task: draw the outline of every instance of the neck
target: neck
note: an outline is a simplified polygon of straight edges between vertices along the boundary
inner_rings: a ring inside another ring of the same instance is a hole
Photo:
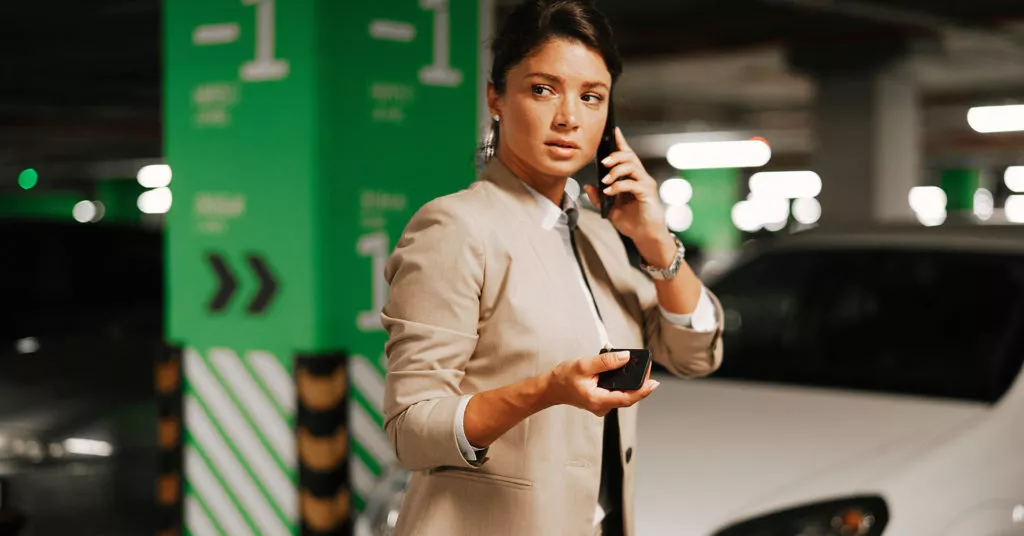
[[[505,151],[499,151],[495,157],[505,164],[514,175],[532,188],[551,201],[557,206],[561,206],[562,199],[567,181],[567,177],[550,176],[539,173],[524,162],[513,155],[505,157]]]

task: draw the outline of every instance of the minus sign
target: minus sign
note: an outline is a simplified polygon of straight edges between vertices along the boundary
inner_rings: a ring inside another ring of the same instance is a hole
[[[232,23],[222,23],[201,25],[195,28],[192,35],[192,40],[194,45],[206,45],[227,44],[232,43],[238,40],[240,31],[238,23],[230,22]]]
[[[373,38],[381,40],[387,40],[399,42],[410,42],[416,37],[416,29],[412,24],[408,23],[380,19],[371,21],[369,28],[369,33]]]

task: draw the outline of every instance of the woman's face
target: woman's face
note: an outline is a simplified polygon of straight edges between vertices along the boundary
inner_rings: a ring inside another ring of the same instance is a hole
[[[500,116],[500,158],[524,179],[563,179],[575,173],[593,159],[605,124],[611,81],[611,76],[600,54],[576,41],[557,38],[548,41],[508,72],[505,95],[498,95],[492,86],[488,91],[491,112]]]

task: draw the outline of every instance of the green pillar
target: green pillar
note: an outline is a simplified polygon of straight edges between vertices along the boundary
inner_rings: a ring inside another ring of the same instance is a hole
[[[682,234],[683,239],[700,246],[707,252],[726,252],[734,250],[739,246],[740,233],[732,221],[732,208],[739,200],[738,169],[699,169],[682,171],[680,176],[690,182],[693,192],[690,204],[693,214],[693,222],[690,228]]]
[[[942,171],[940,175],[940,184],[947,197],[947,210],[948,214],[961,213],[973,213],[974,196],[980,185],[980,170],[972,168],[950,168]]]
[[[477,1],[409,0],[390,2],[349,2],[322,0],[178,0],[164,2],[166,159],[173,169],[173,206],[168,216],[168,341],[183,348],[184,524],[189,534],[210,526],[226,534],[299,534],[308,490],[322,506],[337,498],[300,487],[301,444],[297,446],[296,357],[347,352],[351,505],[356,511],[393,454],[382,431],[383,347],[387,337],[377,318],[386,296],[382,265],[412,213],[427,200],[459,189],[474,181],[480,87],[480,5]],[[345,498],[340,496],[329,515],[346,518]],[[320,439],[345,436],[329,429]]]

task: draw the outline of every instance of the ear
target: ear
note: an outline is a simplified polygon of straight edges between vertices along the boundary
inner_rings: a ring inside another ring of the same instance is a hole
[[[487,99],[489,111],[492,117],[496,115],[501,116],[501,97],[498,93],[493,83],[489,82],[487,85]]]

